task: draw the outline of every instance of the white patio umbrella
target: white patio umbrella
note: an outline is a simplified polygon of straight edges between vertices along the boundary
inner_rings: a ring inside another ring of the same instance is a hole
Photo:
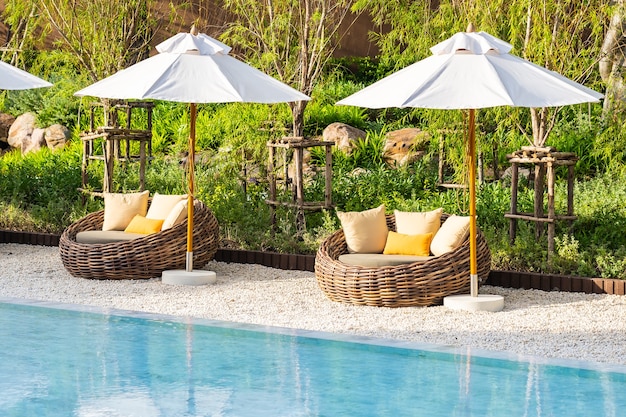
[[[23,70],[2,61],[0,61],[0,89],[9,90],[21,90],[48,87],[52,86],[52,84]]]
[[[532,107],[550,107],[600,101],[603,95],[547,69],[510,54],[512,45],[484,32],[469,31],[459,33],[431,48],[433,55],[388,76],[337,103],[370,108],[406,107],[441,109],[469,109],[468,146],[469,180],[471,297],[478,297],[478,284],[476,256],[475,131],[475,109],[499,106]]]
[[[192,33],[180,33],[155,46],[159,53],[78,91],[74,95],[119,99],[154,99],[178,102],[190,103],[190,127],[188,165],[189,173],[187,252],[186,272],[193,272],[193,220],[194,176],[196,103],[217,103],[240,102],[271,103],[292,102],[310,100],[308,96],[243,62],[229,55],[230,47],[205,34],[199,34],[192,28]]]

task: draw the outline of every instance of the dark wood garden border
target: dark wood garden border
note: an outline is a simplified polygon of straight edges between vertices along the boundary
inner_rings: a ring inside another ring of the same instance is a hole
[[[626,280],[581,277],[510,271],[492,270],[485,284],[509,288],[537,289],[547,291],[579,292],[591,294],[605,294],[626,295]],[[315,255],[284,254],[271,252],[224,249],[219,249],[216,255],[215,260],[225,262],[258,264],[279,269],[314,271]],[[48,246],[58,246],[60,236],[54,234],[19,232],[4,230],[0,230],[0,243],[15,243]]]

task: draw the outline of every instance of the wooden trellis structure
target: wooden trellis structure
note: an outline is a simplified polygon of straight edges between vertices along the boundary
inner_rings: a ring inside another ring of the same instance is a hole
[[[139,191],[143,191],[145,187],[145,170],[146,164],[152,157],[152,111],[155,103],[149,102],[128,102],[111,105],[106,116],[106,122],[107,126],[95,127],[94,117],[96,108],[103,106],[97,102],[90,106],[90,124],[89,131],[79,134],[83,144],[82,173],[82,186],[81,191],[92,195],[100,195],[105,192],[113,192],[113,173],[115,161],[126,162],[139,162]],[[91,161],[102,161],[104,166],[103,185],[101,190],[93,190],[88,188],[88,167]],[[146,129],[131,129],[133,109],[144,108],[147,112],[147,124]],[[126,112],[126,123],[124,127],[118,125],[119,116],[117,112]],[[131,151],[131,146],[133,142],[139,143],[139,153],[134,155]],[[95,151],[100,148],[100,152]]]
[[[268,141],[269,159],[268,169],[269,183],[269,198],[265,201],[270,207],[272,228],[276,226],[276,207],[283,206],[295,208],[296,212],[296,227],[299,232],[305,230],[305,211],[314,211],[332,208],[332,147],[335,142],[297,137],[285,137],[281,139]],[[325,194],[324,201],[310,202],[304,200],[304,150],[311,147],[325,146]],[[279,201],[277,194],[277,183],[281,179],[287,191],[291,189],[292,196],[291,201]],[[289,151],[293,151],[295,169],[294,178],[290,177],[288,165],[288,155]],[[282,175],[278,173],[276,168],[280,166],[276,149],[283,149],[283,170]]]
[[[510,228],[509,232],[511,243],[515,242],[517,227],[517,219],[535,222],[536,237],[540,236],[544,229],[544,224],[547,224],[548,254],[554,253],[555,222],[565,220],[571,225],[577,217],[574,213],[574,201],[573,197],[574,183],[574,167],[579,158],[572,152],[557,152],[553,147],[536,147],[528,146],[507,156],[512,167],[511,184],[511,211],[504,216],[510,220]],[[541,179],[535,183],[534,213],[519,213],[517,209],[517,203],[519,168],[519,164],[530,164],[535,166],[535,177]],[[555,176],[554,169],[560,166],[564,166],[568,168],[567,183],[567,214],[558,216],[555,211]],[[544,211],[544,195],[545,191],[543,177],[547,186],[547,215]]]

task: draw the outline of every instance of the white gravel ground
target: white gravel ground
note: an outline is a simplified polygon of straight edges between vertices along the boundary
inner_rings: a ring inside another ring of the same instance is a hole
[[[338,333],[511,352],[526,355],[566,359],[574,359],[616,365],[626,365],[626,297],[619,296],[509,289],[487,286],[481,287],[481,292],[505,296],[505,310],[497,313],[454,311],[442,306],[393,309],[346,305],[328,300],[318,287],[313,273],[301,271],[284,271],[257,265],[210,262],[205,268],[216,272],[218,279],[215,285],[196,287],[163,285],[159,279],[136,281],[99,281],[72,277],[63,267],[57,248],[14,244],[0,244],[0,297],[6,297],[57,302],[183,316]]]

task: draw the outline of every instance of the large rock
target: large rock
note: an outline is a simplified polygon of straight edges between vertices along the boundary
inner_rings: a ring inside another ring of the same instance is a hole
[[[403,165],[413,162],[421,156],[428,147],[430,136],[428,133],[418,128],[405,128],[403,129],[388,132],[385,137],[386,141],[383,150],[384,158],[389,164],[396,165]]]
[[[11,126],[14,122],[16,118],[9,114],[4,113],[0,113],[0,141],[8,145],[8,138],[9,130]]]
[[[330,141],[334,142],[337,148],[349,154],[353,147],[353,143],[358,140],[366,138],[366,132],[362,130],[340,122],[335,122],[326,127],[323,132],[323,141]]]
[[[62,125],[58,124],[54,124],[45,129],[44,137],[47,147],[53,150],[60,149],[64,148],[69,140],[70,136],[70,132],[69,129]]]
[[[22,143],[25,139],[30,142],[30,137],[35,127],[35,114],[28,112],[17,117],[9,129],[8,134],[8,144],[14,148],[23,149]]]
[[[45,129],[35,128],[32,132],[32,134],[27,136],[22,140],[21,145],[21,153],[26,154],[30,152],[35,152],[39,151],[42,147],[46,147],[46,142],[44,137]]]

